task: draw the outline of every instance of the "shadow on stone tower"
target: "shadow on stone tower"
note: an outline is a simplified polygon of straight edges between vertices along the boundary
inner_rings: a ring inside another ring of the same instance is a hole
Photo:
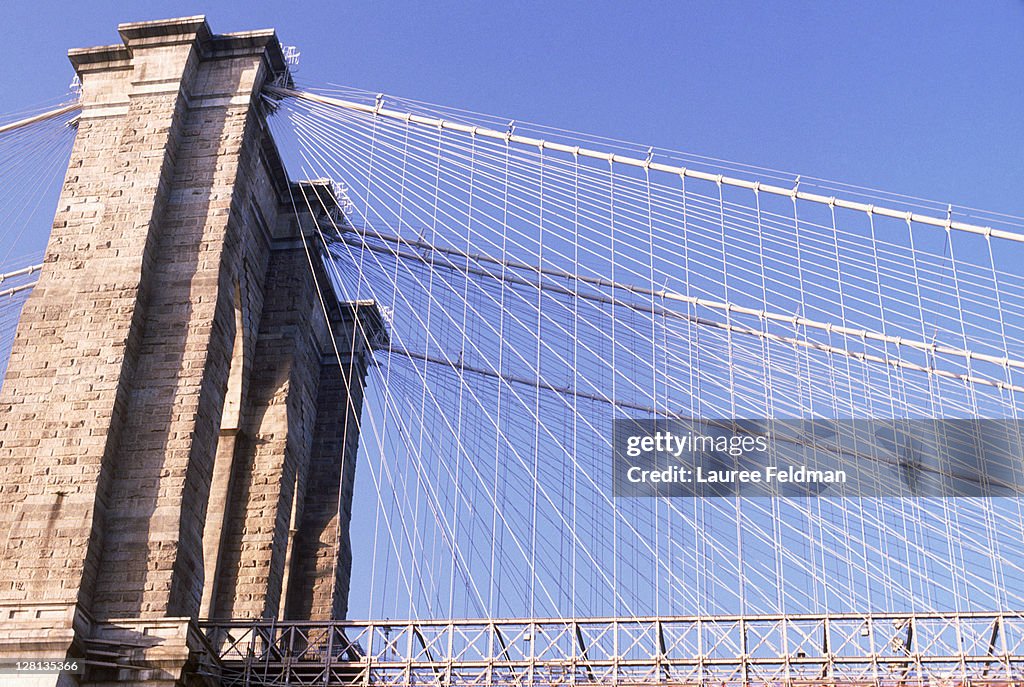
[[[321,220],[329,185],[290,183],[267,128],[263,84],[290,78],[273,30],[213,35],[203,16],[120,25],[122,44],[70,51],[83,85],[77,135],[38,283],[23,309],[0,401],[0,658],[74,656],[86,666],[85,674],[10,679],[10,684],[204,684],[194,664],[204,642],[194,622],[203,617],[322,619],[345,616],[350,569],[349,522],[360,412],[369,350],[387,335],[374,303],[337,303],[324,269],[314,225]]]

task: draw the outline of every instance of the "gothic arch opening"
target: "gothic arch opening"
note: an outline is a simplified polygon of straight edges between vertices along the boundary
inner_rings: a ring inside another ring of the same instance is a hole
[[[244,372],[245,322],[241,283],[236,278],[233,293],[234,331],[231,358],[220,425],[220,429],[210,486],[210,495],[203,535],[204,583],[199,617],[210,617],[218,579],[220,557],[229,505],[236,439],[241,422]]]

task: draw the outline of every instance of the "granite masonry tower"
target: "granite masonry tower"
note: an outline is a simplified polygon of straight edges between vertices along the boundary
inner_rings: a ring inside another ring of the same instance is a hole
[[[332,294],[311,233],[330,184],[291,184],[267,129],[263,84],[290,78],[273,31],[213,35],[203,17],[120,25],[122,44],[70,51],[70,58],[82,81],[82,106],[76,138],[39,281],[23,310],[0,399],[0,659],[74,657],[85,667],[84,675],[0,675],[3,685],[71,685],[82,684],[205,685],[198,618],[322,619],[345,616],[351,555],[348,530],[358,424],[369,346],[386,335],[375,305],[319,300],[318,287]]]

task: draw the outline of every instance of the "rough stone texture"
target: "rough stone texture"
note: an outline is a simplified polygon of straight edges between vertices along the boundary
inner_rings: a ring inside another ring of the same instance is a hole
[[[329,327],[316,291],[329,283],[305,233],[322,218],[294,216],[290,196],[327,188],[289,185],[267,131],[258,94],[263,81],[285,71],[273,32],[212,36],[203,17],[119,26],[124,45],[71,52],[83,82],[83,112],[39,281],[23,310],[0,400],[0,656],[18,656],[31,636],[34,655],[77,656],[121,646],[122,660],[141,669],[92,669],[82,683],[191,684],[197,647],[195,619],[200,616],[324,618],[345,613],[350,563],[348,524],[366,354],[340,332],[357,325],[383,329],[375,306],[328,303]],[[333,353],[338,335],[350,351],[341,368]]]
[[[315,431],[301,514],[296,532],[292,574],[294,581],[289,585],[285,619],[323,620],[346,617],[352,558],[349,533],[354,480],[368,351],[364,337],[347,335],[355,331],[382,331],[375,305],[369,304],[349,304],[341,314],[345,325],[334,329],[345,334],[336,337],[336,351],[326,356],[321,366]]]
[[[111,468],[115,476],[106,511],[101,566],[125,570],[127,579],[104,574],[97,579],[92,613],[100,618],[197,614],[203,579],[200,547],[207,499],[234,336],[233,287],[239,263],[238,248],[243,227],[237,205],[246,184],[234,182],[250,151],[241,146],[249,107],[197,106],[182,117],[176,157],[159,232],[152,243],[156,256],[144,279],[150,290],[130,387],[125,399],[125,418],[118,451]],[[195,80],[206,87],[192,97],[224,97],[251,92],[257,64],[232,61],[202,63]]]
[[[44,597],[49,601],[88,602],[98,566],[103,512],[109,497],[109,466],[120,442],[128,380],[132,377],[149,288],[141,273],[152,259],[153,244],[167,193],[166,175],[173,164],[177,139],[167,134],[181,116],[181,93],[145,93],[147,82],[133,83],[124,71],[118,84],[124,88],[126,113],[118,117],[94,118],[86,115],[122,98],[105,78],[97,94],[86,91],[83,115],[37,289],[25,304],[0,400],[3,433],[0,437],[0,482],[6,486],[0,512],[8,546],[0,560],[0,602]],[[188,46],[174,46],[153,60],[163,68],[148,70],[159,78],[177,70],[179,80],[191,61]],[[149,51],[140,50],[139,60],[148,65]]]
[[[211,615],[219,617],[277,617],[297,473],[304,473],[313,432],[321,341],[326,328],[316,298],[311,299],[312,281],[305,252],[301,248],[274,252],[271,260],[247,406],[236,441],[235,468],[227,525],[216,599]]]

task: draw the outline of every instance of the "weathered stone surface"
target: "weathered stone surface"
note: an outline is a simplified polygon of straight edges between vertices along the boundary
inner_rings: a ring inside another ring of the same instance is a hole
[[[367,351],[351,349],[339,367],[334,341],[358,324],[382,327],[375,306],[328,303],[328,324],[316,290],[328,284],[313,243],[303,238],[318,217],[295,217],[290,197],[317,189],[290,186],[269,136],[259,92],[264,81],[285,74],[280,48],[272,31],[213,36],[201,17],[120,26],[123,45],[70,52],[83,83],[83,109],[40,280],[23,309],[0,402],[0,659],[27,651],[76,656],[122,645],[124,662],[134,669],[93,668],[84,683],[187,684],[195,667],[195,619],[201,616],[326,618],[345,613],[350,561],[347,530]]]

